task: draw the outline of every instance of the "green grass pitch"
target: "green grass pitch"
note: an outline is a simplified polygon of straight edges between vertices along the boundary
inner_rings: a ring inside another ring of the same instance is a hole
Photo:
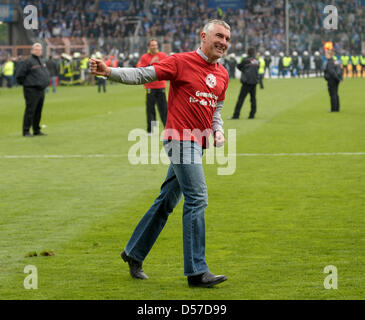
[[[223,114],[226,129],[237,129],[237,166],[235,174],[225,176],[217,175],[217,165],[204,165],[210,202],[206,212],[207,246],[206,253],[208,265],[213,273],[227,275],[228,281],[212,289],[190,289],[183,274],[182,233],[182,202],[178,205],[145,262],[144,269],[151,279],[144,281],[131,279],[126,265],[119,256],[139,220],[157,196],[167,170],[167,165],[131,165],[126,155],[133,143],[126,138],[133,128],[146,128],[145,91],[142,86],[108,85],[106,94],[98,94],[96,87],[58,88],[57,94],[48,93],[46,99],[42,121],[49,136],[33,138],[20,137],[24,105],[21,88],[0,91],[0,299],[264,299],[364,299],[365,290],[365,79],[346,79],[340,86],[341,113],[329,113],[329,98],[325,81],[321,79],[292,79],[264,80],[265,90],[258,89],[258,111],[256,120],[248,120],[249,98],[245,101],[240,120],[226,120],[232,113],[240,87],[238,79],[230,82]],[[25,290],[23,283],[26,275],[23,268],[32,264],[38,269],[38,290]],[[324,268],[329,265],[336,265],[338,273],[338,290],[324,288]],[[69,155],[96,155],[122,155],[115,157],[61,157]],[[38,256],[44,250],[53,250],[54,256]],[[37,257],[24,257],[33,250],[39,253]],[[55,155],[57,158],[42,158],[43,155]],[[286,153],[280,157],[272,154]]]

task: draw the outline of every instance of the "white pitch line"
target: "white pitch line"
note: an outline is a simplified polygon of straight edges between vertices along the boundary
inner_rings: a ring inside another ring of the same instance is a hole
[[[123,158],[129,156],[126,154],[73,154],[68,155],[63,155],[0,155],[0,159],[72,159],[76,158],[80,159],[93,158]],[[238,157],[296,157],[319,156],[365,156],[365,152],[334,152],[330,153],[239,153],[235,155]],[[150,155],[140,155],[141,158],[152,156]],[[234,154],[229,154],[229,156],[234,156]]]
[[[129,155],[121,154],[81,154],[77,155],[6,155],[0,156],[0,159],[62,159],[81,158],[119,158],[126,157]]]
[[[236,154],[238,156],[253,157],[257,156],[261,156],[266,157],[264,156],[273,157],[294,156],[300,157],[301,156],[334,156],[338,155],[349,156],[364,156],[365,152],[333,152],[331,153],[273,153],[269,154],[263,153],[242,153]]]

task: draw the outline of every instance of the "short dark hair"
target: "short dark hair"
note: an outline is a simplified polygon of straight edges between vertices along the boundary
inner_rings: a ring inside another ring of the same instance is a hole
[[[254,56],[256,51],[253,47],[250,47],[247,52],[248,52],[249,57],[250,56]]]
[[[152,38],[148,41],[147,46],[149,46],[152,41],[156,41],[158,45],[158,40],[156,38]]]

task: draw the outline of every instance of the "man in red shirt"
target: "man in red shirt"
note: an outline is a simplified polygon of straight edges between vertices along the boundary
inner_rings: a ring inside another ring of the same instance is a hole
[[[147,91],[146,98],[147,124],[147,132],[152,134],[152,129],[151,125],[152,121],[156,121],[155,103],[157,103],[158,110],[162,121],[164,126],[166,125],[167,111],[167,104],[165,92],[166,85],[166,81],[153,81],[155,82],[145,83],[144,85]],[[151,39],[148,43],[148,52],[142,56],[140,60],[137,65],[137,67],[146,67],[151,65],[162,60],[167,57],[167,54],[158,50],[158,43],[156,39]]]
[[[184,274],[187,278],[189,286],[210,287],[227,280],[226,275],[214,275],[209,271],[205,258],[205,210],[208,204],[208,195],[202,163],[203,149],[208,147],[207,137],[213,132],[214,138],[214,145],[218,147],[223,145],[225,141],[223,129],[223,122],[220,114],[228,85],[229,76],[225,68],[217,62],[227,50],[230,39],[230,26],[222,20],[211,20],[204,27],[201,33],[201,47],[195,51],[172,55],[150,66],[142,68],[108,68],[102,60],[90,59],[90,71],[94,74],[105,76],[112,80],[127,84],[141,84],[158,80],[170,80],[167,121],[164,133],[164,146],[171,162],[159,195],[137,226],[121,255],[122,259],[129,264],[129,270],[132,277],[140,279],[148,279],[142,268],[143,262],[166,223],[170,215],[184,194],[183,221],[183,236]]]

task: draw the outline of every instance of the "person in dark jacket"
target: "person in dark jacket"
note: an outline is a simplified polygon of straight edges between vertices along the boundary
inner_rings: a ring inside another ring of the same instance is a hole
[[[34,136],[46,135],[40,131],[40,124],[45,94],[45,89],[48,85],[50,80],[50,76],[45,64],[41,62],[42,50],[42,45],[39,43],[35,43],[32,47],[30,57],[24,60],[17,71],[16,78],[19,84],[23,85],[23,89],[26,105],[23,122],[23,137],[31,137],[30,129],[32,126]]]
[[[306,74],[307,79],[308,78],[310,74],[310,66],[311,58],[308,52],[309,51],[304,51],[302,58],[302,77],[304,78]]]
[[[299,67],[299,59],[298,54],[295,50],[292,54],[292,58],[291,73],[291,77],[299,77],[299,72],[300,74]]]
[[[331,104],[331,108],[330,112],[339,112],[340,106],[338,92],[339,83],[343,80],[343,71],[341,68],[341,62],[334,59],[334,51],[327,51],[326,54],[327,61],[324,72],[324,76],[327,81]]]
[[[322,75],[322,65],[323,63],[322,58],[319,51],[316,51],[314,55],[315,73],[316,77],[321,77]]]
[[[233,53],[229,55],[227,61],[228,69],[227,69],[229,73],[229,78],[235,79],[235,72],[237,64],[237,62],[234,54]]]
[[[241,72],[241,81],[242,85],[240,93],[236,105],[233,116],[228,119],[239,119],[241,109],[245,99],[248,94],[250,94],[251,102],[251,110],[248,118],[252,120],[255,116],[256,110],[256,86],[258,82],[258,77],[259,61],[255,57],[255,48],[248,48],[248,57],[243,59],[240,64],[237,65],[237,67]]]
[[[265,62],[265,74],[267,69],[268,70],[268,74],[271,79],[271,68],[272,58],[269,51],[266,51],[265,54],[264,58]]]
[[[50,56],[48,61],[46,62],[46,66],[48,71],[51,78],[52,83],[52,87],[53,93],[56,93],[57,81],[58,76],[59,72],[57,62],[52,58],[54,57]],[[48,86],[47,88],[47,93],[48,91]]]
[[[284,53],[282,52],[279,53],[278,70],[278,78],[283,77],[281,78],[285,78],[285,73],[286,75],[285,70],[283,65]]]

